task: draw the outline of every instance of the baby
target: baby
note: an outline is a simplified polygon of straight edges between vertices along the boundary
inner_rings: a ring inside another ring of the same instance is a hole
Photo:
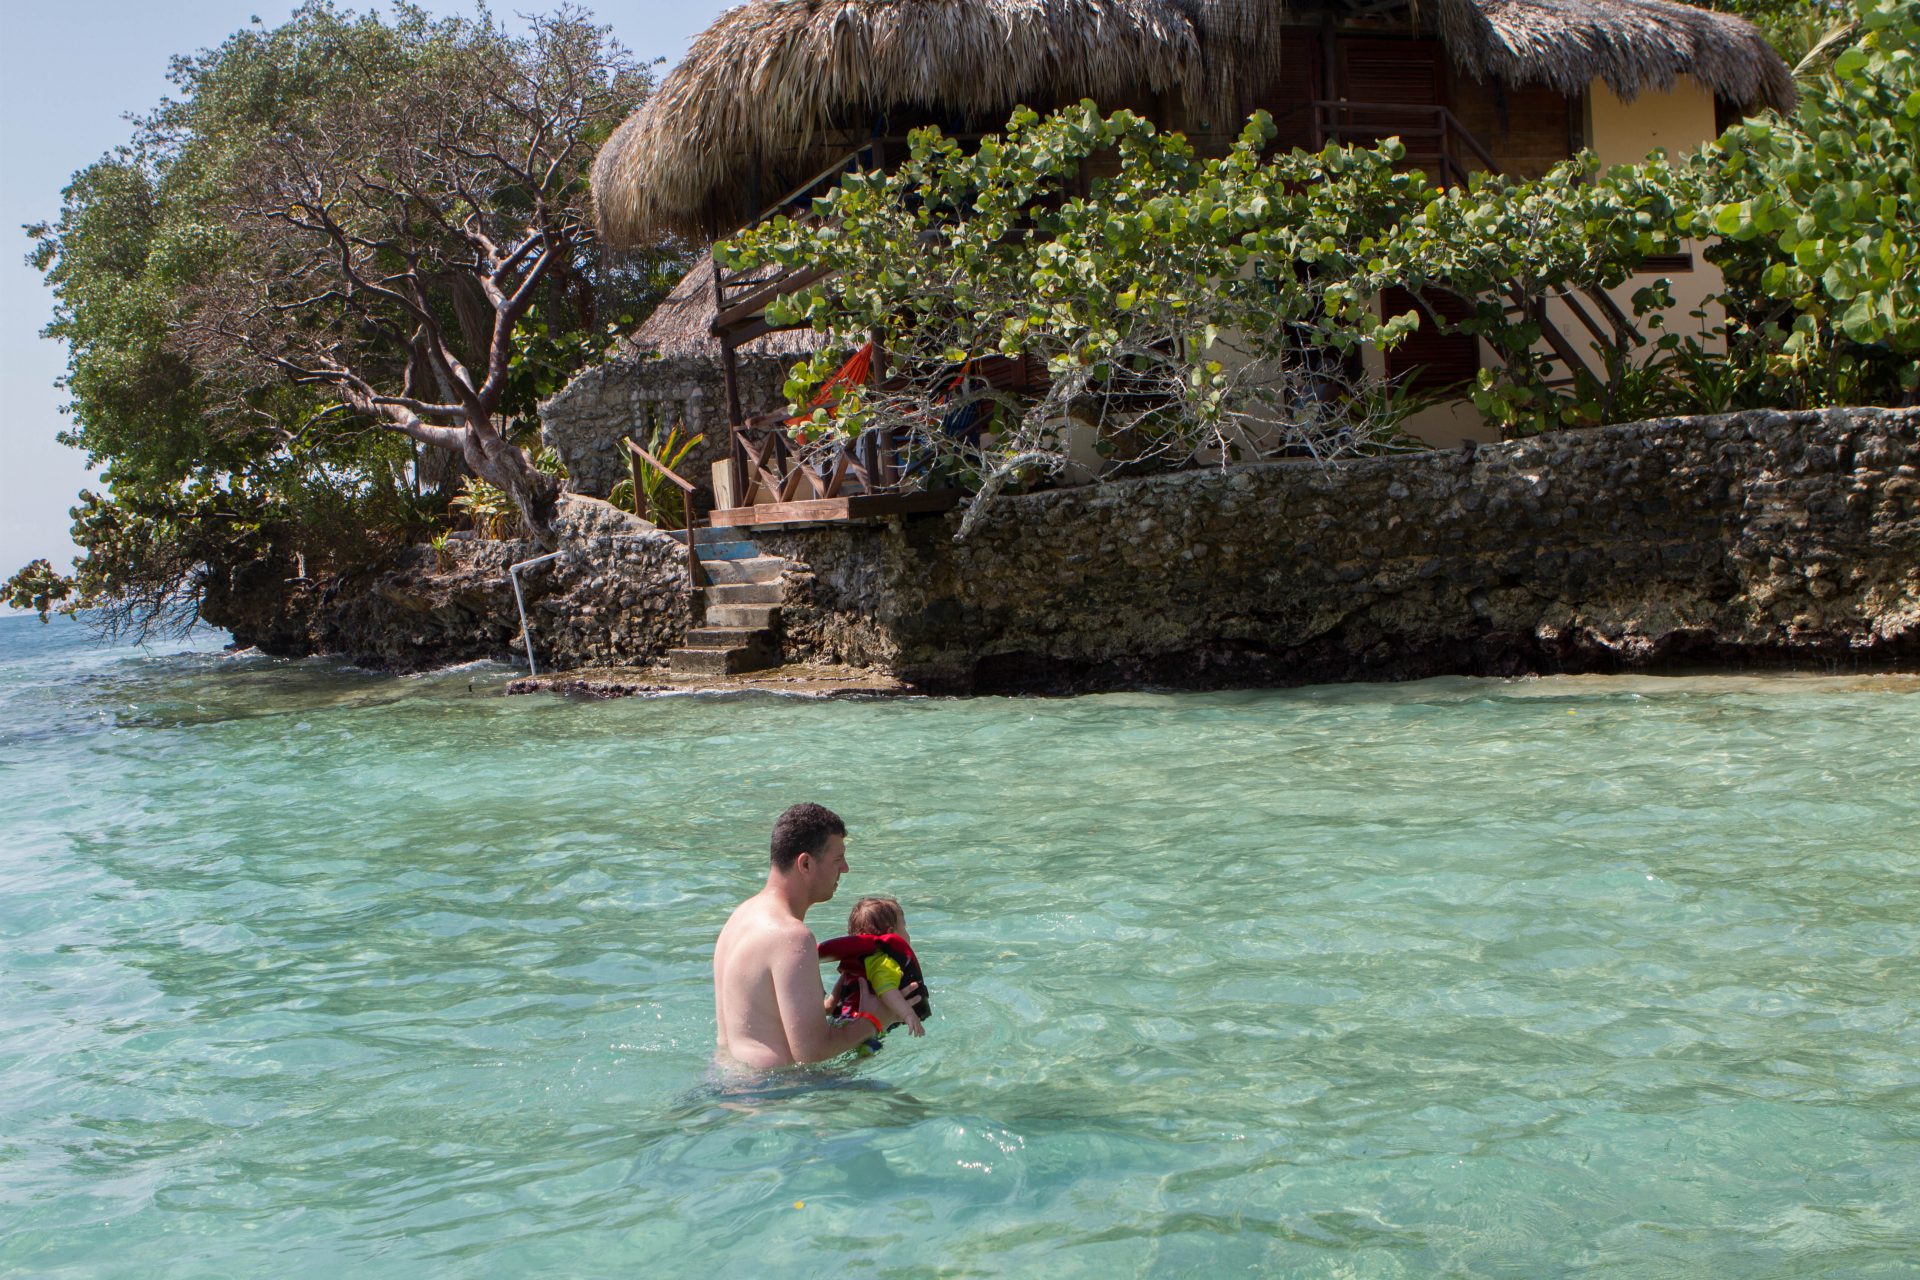
[[[840,976],[828,1001],[829,1009],[840,1016],[852,1016],[857,1007],[858,980],[863,976],[889,1015],[887,1027],[904,1023],[912,1036],[924,1036],[923,1018],[931,1013],[925,981],[907,935],[903,908],[896,898],[873,896],[859,899],[849,911],[848,936],[821,943],[819,948],[822,959],[838,959]],[[903,984],[920,984],[911,1004],[900,990]]]

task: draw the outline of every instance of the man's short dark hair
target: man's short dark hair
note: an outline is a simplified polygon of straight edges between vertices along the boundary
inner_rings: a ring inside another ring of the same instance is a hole
[[[819,854],[830,835],[846,835],[846,827],[842,819],[832,811],[817,803],[803,802],[792,806],[780,815],[773,827],[771,850],[771,864],[782,872],[791,870],[801,852]]]

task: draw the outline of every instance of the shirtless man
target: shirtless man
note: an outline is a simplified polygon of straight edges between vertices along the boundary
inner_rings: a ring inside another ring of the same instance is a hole
[[[734,910],[717,941],[713,961],[718,1055],[722,1061],[757,1069],[823,1061],[853,1049],[875,1033],[875,1026],[862,1017],[841,1025],[828,1021],[815,936],[803,921],[808,908],[832,898],[846,869],[844,821],[823,806],[804,802],[786,810],[774,825],[769,873],[764,888]],[[877,1010],[879,1002],[862,982],[860,1009]]]

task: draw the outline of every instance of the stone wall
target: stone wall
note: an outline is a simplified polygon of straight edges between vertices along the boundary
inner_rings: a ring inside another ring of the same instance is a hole
[[[273,608],[249,610],[243,600],[227,597],[212,602],[206,619],[233,632],[237,641],[280,655],[337,654],[363,666],[392,671],[415,671],[482,659],[525,662],[519,647],[520,626],[507,566],[544,553],[532,542],[455,539],[443,553],[426,546],[406,547],[380,563],[288,597],[283,589]],[[683,643],[688,623],[690,591],[683,544],[600,502],[574,501],[561,511],[564,559],[523,570],[520,576],[536,657],[544,670],[610,665],[646,666],[664,662],[668,650]]]
[[[878,528],[823,528],[757,536],[761,549],[793,560],[784,613],[788,659],[881,664],[927,688],[953,690],[1063,690],[1149,684],[1190,686],[1558,671],[1605,671],[1691,663],[1920,666],[1920,411],[1858,410],[1661,420],[1464,450],[1335,463],[1291,462],[1167,476],[999,500],[964,542],[954,542],[959,515],[909,519]]]
[[[601,498],[630,473],[621,440],[631,437],[646,443],[656,429],[684,422],[683,438],[692,432],[705,435],[704,442],[677,471],[694,484],[708,486],[712,463],[726,457],[729,446],[727,403],[719,359],[705,356],[661,357],[629,350],[585,371],[540,407],[543,437],[566,461],[573,490]],[[784,404],[783,386],[796,356],[741,355],[738,366],[742,403],[749,415]]]

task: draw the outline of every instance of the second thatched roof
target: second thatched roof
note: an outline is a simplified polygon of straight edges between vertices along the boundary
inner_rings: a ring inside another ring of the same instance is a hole
[[[768,173],[799,179],[818,171],[864,140],[872,118],[888,111],[924,110],[996,124],[1017,104],[1044,106],[1090,97],[1105,104],[1172,97],[1195,109],[1237,104],[1276,72],[1285,6],[1278,0],[748,0],[712,23],[645,105],[622,125],[595,159],[593,183],[601,232],[614,248],[645,243],[670,233],[695,238],[732,230],[784,193],[760,188]],[[1665,0],[1429,0],[1427,12],[1455,63],[1469,74],[1517,85],[1546,84],[1572,96],[1598,78],[1623,97],[1669,87],[1683,74],[1741,106],[1792,104],[1792,78],[1779,57],[1746,21]]]
[[[722,346],[711,330],[717,309],[713,285],[713,259],[703,252],[685,276],[625,342],[631,349],[670,358],[719,359]],[[824,346],[824,338],[808,329],[772,331],[739,347],[742,357],[765,356],[802,357]]]

